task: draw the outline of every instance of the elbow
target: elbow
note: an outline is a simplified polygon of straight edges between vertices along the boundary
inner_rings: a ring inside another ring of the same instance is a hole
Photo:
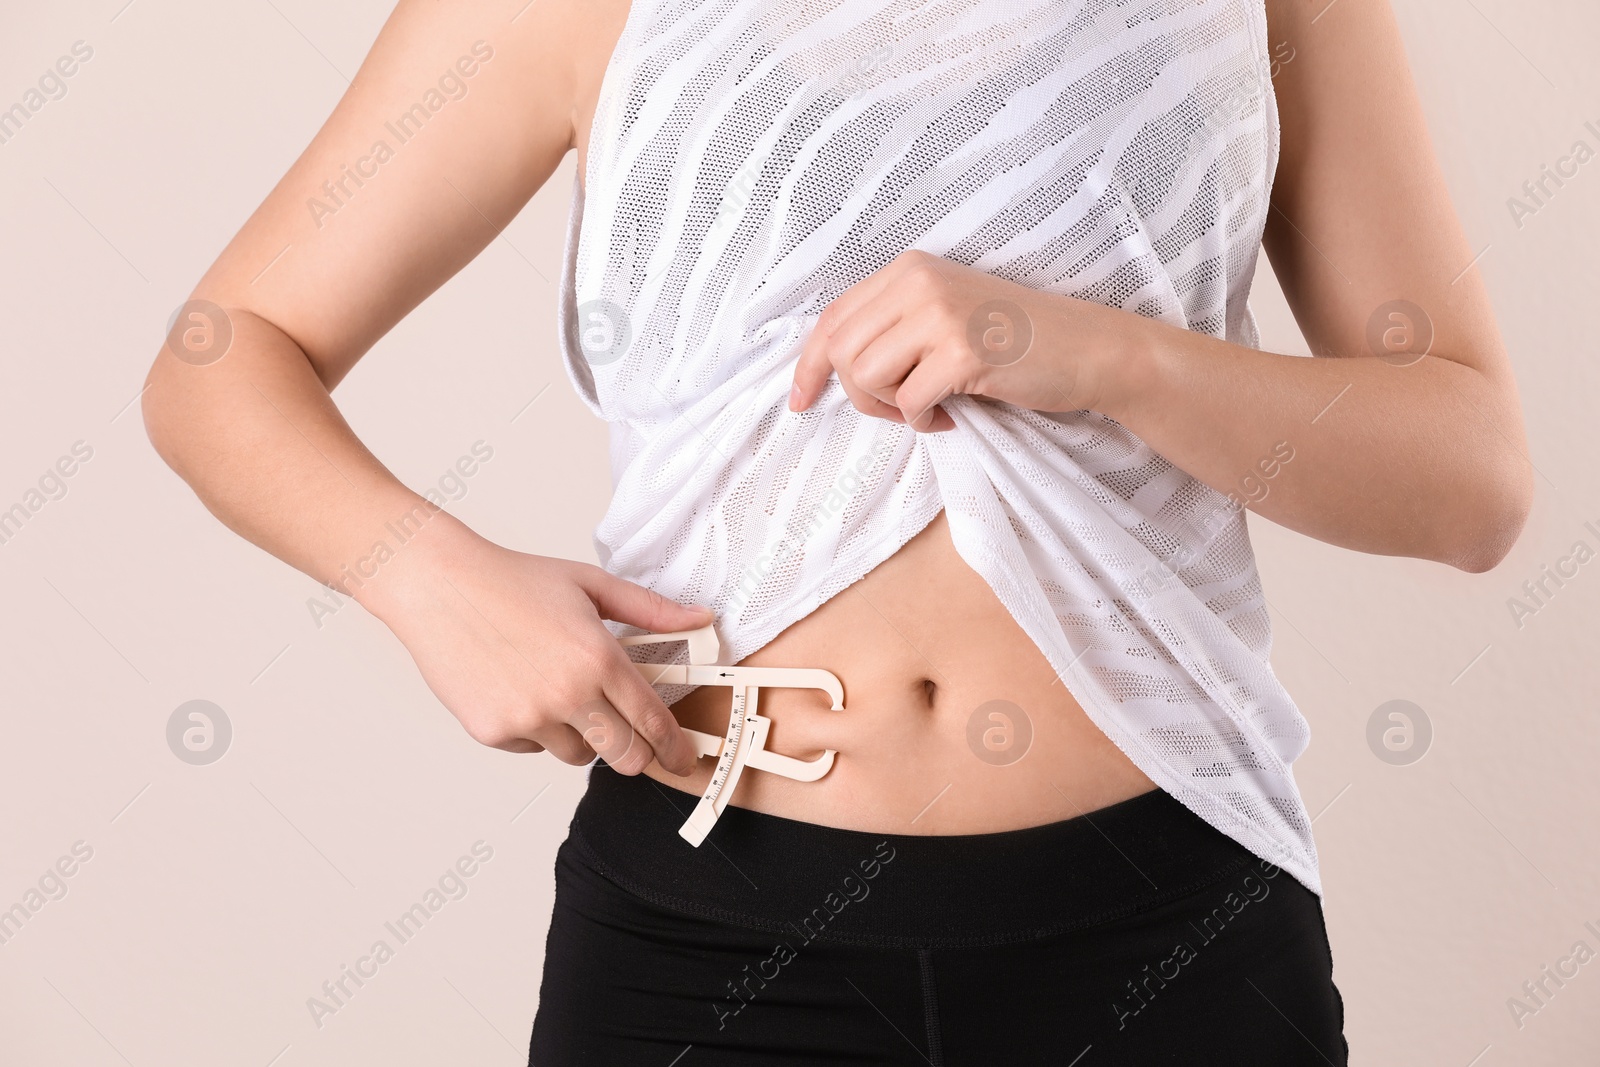
[[[164,365],[164,351],[154,361],[146,377],[144,387],[139,399],[142,419],[147,438],[158,456],[173,470],[180,473],[179,464],[182,451],[182,413],[173,395],[176,390]]]
[[[1453,550],[1443,561],[1467,573],[1482,573],[1492,570],[1505,559],[1525,528],[1533,504],[1534,486],[1531,467],[1519,454],[1511,458],[1504,470],[1480,483],[1478,504],[1474,511],[1475,519],[1458,532],[1468,535],[1453,545]]]
[[[163,403],[159,384],[160,374],[160,361],[159,356],[147,374],[139,400],[143,424],[147,438],[156,452],[170,465],[170,419]]]

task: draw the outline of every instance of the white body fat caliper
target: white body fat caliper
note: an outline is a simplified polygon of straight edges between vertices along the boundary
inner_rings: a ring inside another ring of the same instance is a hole
[[[698,685],[732,687],[731,715],[724,737],[683,727],[698,756],[716,759],[713,776],[698,804],[678,833],[698,848],[725,809],[745,768],[749,767],[804,782],[817,781],[831,769],[836,750],[825,750],[822,756],[808,762],[766,750],[771,721],[756,713],[760,688],[776,687],[820,689],[832,698],[831,710],[843,710],[843,686],[837,677],[826,669],[718,665],[720,643],[712,623],[692,631],[627,636],[618,639],[621,645],[630,646],[684,640],[688,646],[688,664],[634,663],[635,667],[651,685]]]

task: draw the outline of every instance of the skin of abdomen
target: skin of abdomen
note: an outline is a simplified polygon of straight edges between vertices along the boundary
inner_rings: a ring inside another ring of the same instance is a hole
[[[815,824],[875,832],[950,835],[1004,831],[1070,818],[1148,791],[1155,785],[1091,720],[987,584],[956,552],[942,512],[893,556],[743,660],[741,664],[825,668],[838,676],[845,686],[845,711],[832,711],[821,691],[773,688],[760,691],[759,711],[773,722],[767,748],[800,759],[813,759],[829,748],[837,752],[832,770],[816,782],[803,783],[757,770],[745,770],[731,804]],[[671,707],[680,724],[720,736],[728,723],[731,689],[701,686]],[[714,761],[702,757],[693,776],[679,779],[653,762],[644,773],[664,784],[697,795],[706,787]]]

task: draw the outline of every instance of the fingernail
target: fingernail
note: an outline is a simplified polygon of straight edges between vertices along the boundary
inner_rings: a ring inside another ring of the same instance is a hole
[[[801,393],[798,383],[792,385],[788,401],[790,411],[800,410],[799,405]]]

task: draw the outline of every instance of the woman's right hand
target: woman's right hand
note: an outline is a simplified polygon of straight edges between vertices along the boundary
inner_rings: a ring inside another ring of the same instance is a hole
[[[355,597],[390,627],[411,654],[431,690],[479,743],[512,752],[548,751],[567,764],[585,765],[597,754],[621,774],[637,774],[655,760],[674,774],[689,775],[697,754],[672,713],[600,620],[609,618],[659,633],[699,628],[712,620],[710,609],[683,606],[590,564],[511,551],[484,539],[446,512],[437,513]]]

